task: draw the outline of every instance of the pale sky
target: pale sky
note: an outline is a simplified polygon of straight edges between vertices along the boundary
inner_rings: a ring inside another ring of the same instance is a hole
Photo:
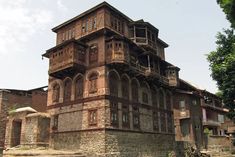
[[[42,60],[41,54],[55,45],[55,34],[50,29],[102,2],[102,0],[19,0],[0,0],[0,88],[21,89],[30,89],[48,85],[48,59]],[[166,60],[180,68],[180,77],[183,79],[198,85],[198,86],[211,92],[217,92],[216,84],[210,76],[209,65],[206,59],[206,54],[216,49],[215,35],[224,28],[229,28],[229,24],[226,19],[224,14],[216,3],[216,0],[138,0],[107,0],[107,2],[134,20],[143,19],[149,22],[159,29],[159,37],[170,45],[166,50]]]

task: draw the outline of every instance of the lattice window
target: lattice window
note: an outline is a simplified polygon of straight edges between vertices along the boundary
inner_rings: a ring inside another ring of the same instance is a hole
[[[80,76],[76,79],[75,84],[75,99],[78,99],[83,97],[83,91],[84,85],[84,81],[82,76]]]
[[[129,128],[129,124],[130,126],[129,121],[129,109],[128,105],[122,105],[122,126],[128,128]]]
[[[139,115],[139,108],[138,107],[133,105],[133,124],[134,128],[140,128],[140,124]]]
[[[122,97],[126,99],[129,99],[129,82],[127,78],[125,77],[123,77],[121,83],[122,81],[121,89],[122,87]]]
[[[53,87],[52,100],[54,102],[59,102],[60,92],[60,86],[57,84],[56,83]]]
[[[90,75],[89,80],[89,93],[93,93],[97,92],[97,83],[98,75],[95,73],[94,73]]]
[[[72,83],[70,79],[67,79],[64,84],[64,100],[65,102],[70,101],[71,97],[71,91]]]
[[[110,113],[111,125],[117,127],[118,127],[118,119],[119,121],[118,112],[118,103],[114,102],[111,102],[110,105],[111,115]]]
[[[92,64],[99,62],[98,61],[98,44],[94,44],[90,46],[89,51],[89,63]]]
[[[98,112],[97,114],[97,109],[93,110],[89,110],[88,113],[88,120],[89,126],[92,126],[97,125],[97,116]]]

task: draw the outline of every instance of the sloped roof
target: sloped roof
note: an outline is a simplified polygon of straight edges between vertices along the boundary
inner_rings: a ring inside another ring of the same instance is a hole
[[[34,109],[30,107],[21,107],[23,108],[19,108],[11,112],[17,113],[22,112],[32,112],[36,113],[37,111]]]
[[[59,29],[69,24],[70,23],[75,21],[93,12],[98,9],[103,7],[107,7],[115,12],[116,12],[120,15],[126,19],[131,22],[132,20],[124,14],[117,9],[112,6],[108,3],[104,1],[104,2],[101,3],[90,9],[86,11],[81,14],[80,14],[69,20],[53,28],[52,31],[55,32]]]

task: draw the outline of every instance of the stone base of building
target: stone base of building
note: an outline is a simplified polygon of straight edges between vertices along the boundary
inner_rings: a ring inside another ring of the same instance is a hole
[[[96,130],[92,131],[69,132],[57,133],[52,135],[51,146],[55,149],[60,149],[79,150],[86,153],[88,156],[111,157],[165,157],[174,151],[174,145],[175,147],[174,138],[174,134],[158,134],[137,132],[118,130]]]

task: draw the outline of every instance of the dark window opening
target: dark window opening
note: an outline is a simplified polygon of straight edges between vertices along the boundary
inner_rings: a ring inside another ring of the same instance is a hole
[[[88,113],[88,118],[89,126],[92,126],[97,125],[97,109],[95,110],[89,110]]]
[[[97,83],[98,75],[95,73],[94,73],[90,75],[89,80],[89,93],[93,93],[97,92]]]
[[[92,64],[97,63],[98,59],[98,45],[96,44],[94,44],[90,46],[89,51],[89,63]]]
[[[137,28],[136,29],[136,37],[141,37],[146,38],[146,30],[145,29]]]
[[[71,100],[71,93],[72,81],[68,79],[67,79],[64,84],[64,102],[67,102]]]
[[[129,128],[129,109],[127,105],[122,105],[122,123],[123,127]]]
[[[118,119],[119,121],[118,114],[118,103],[111,102],[110,104],[111,112],[111,116],[110,114],[111,118],[110,116],[111,120],[111,125],[117,127],[118,127]]]
[[[83,76],[82,78],[81,76],[77,78],[75,82],[75,98],[78,99],[82,98],[83,96],[83,89],[84,85],[83,80]]]

